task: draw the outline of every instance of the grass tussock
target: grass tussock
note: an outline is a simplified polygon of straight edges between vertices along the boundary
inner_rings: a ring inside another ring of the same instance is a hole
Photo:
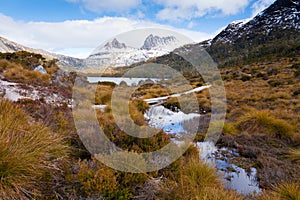
[[[11,81],[15,81],[25,83],[29,83],[42,84],[44,85],[49,84],[50,79],[50,75],[48,74],[43,74],[38,71],[29,70],[20,65],[15,64],[11,64],[15,66],[9,68],[5,70],[4,74],[5,78],[6,78]]]
[[[290,200],[299,200],[300,198],[300,187],[299,183],[282,183],[275,187],[274,186],[274,191],[276,195],[278,195],[281,199]]]
[[[294,183],[283,183],[276,185],[278,186],[273,186],[272,191],[264,191],[261,195],[257,197],[257,199],[262,200],[299,200],[300,198],[300,186],[298,181],[298,183],[292,182]]]
[[[19,64],[13,63],[11,63],[5,60],[1,60],[0,63],[0,72],[3,72],[3,74],[8,80],[13,81],[24,83],[30,83],[41,84],[45,85],[49,84],[51,78],[49,74],[43,74],[38,71],[35,71],[27,69],[23,66]]]
[[[279,119],[273,116],[271,112],[267,110],[260,111],[256,110],[253,109],[247,113],[242,116],[237,122],[237,127],[240,131],[249,133],[250,134],[254,134],[258,133],[265,134],[276,137],[281,138],[293,137],[294,135],[293,130],[295,130],[290,124],[285,121],[281,119]]]
[[[288,156],[287,156],[291,161],[300,163],[300,149],[293,149],[295,150],[291,150]]]
[[[220,181],[219,176],[214,168],[208,164],[202,162],[196,158],[192,158],[183,166],[180,172],[179,179],[177,182],[173,181],[168,182],[163,190],[163,193],[166,192],[164,196],[168,199],[204,199],[211,199],[234,200],[243,199],[236,192],[224,189],[223,185]]]
[[[39,124],[32,123],[29,117],[21,110],[8,101],[2,99],[0,102],[0,179],[0,197],[4,199],[24,199],[31,198],[31,195],[38,193],[41,186],[41,181],[44,175],[54,170],[52,163],[53,159],[63,156],[66,152],[66,148],[63,142],[63,138],[58,135],[49,132],[49,129]]]
[[[108,85],[98,85],[97,88],[95,96],[95,103],[98,104],[106,104],[106,105],[110,103],[112,94],[113,87]]]
[[[0,62],[0,72],[2,72],[8,68],[12,68],[12,65],[16,65],[17,64],[13,64],[9,62],[6,60],[1,59]]]

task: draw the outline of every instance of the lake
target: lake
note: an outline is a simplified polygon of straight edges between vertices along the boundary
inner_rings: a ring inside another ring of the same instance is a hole
[[[114,83],[118,85],[122,82],[125,82],[128,86],[132,86],[139,85],[141,83],[149,80],[150,81],[154,81],[152,82],[156,83],[162,80],[163,79],[153,78],[137,78],[119,77],[87,77],[87,81],[90,83],[106,82],[110,82]]]

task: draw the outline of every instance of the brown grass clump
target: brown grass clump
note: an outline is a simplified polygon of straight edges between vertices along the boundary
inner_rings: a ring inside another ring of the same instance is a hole
[[[275,192],[280,198],[284,199],[295,200],[300,199],[300,185],[297,183],[282,183],[277,186],[273,188]]]
[[[105,104],[108,105],[110,103],[112,94],[113,87],[108,85],[98,85],[97,88],[95,96],[95,103],[98,104],[103,104],[101,105]]]
[[[238,200],[243,199],[241,195],[234,191],[225,189],[220,177],[221,176],[213,166],[200,160],[199,157],[199,152],[197,148],[192,145],[183,156],[178,160],[171,165],[169,171],[165,175],[167,179],[161,184],[160,195],[161,199],[185,199],[189,200],[193,199],[206,200],[213,200],[217,199],[224,200]]]
[[[40,84],[44,85],[49,84],[50,79],[50,75],[48,74],[43,74],[37,71],[30,70],[18,64],[8,62],[8,65],[6,62],[8,61],[3,61],[0,63],[0,67],[2,65],[0,68],[0,72],[1,72],[1,67],[4,73],[4,75],[8,80],[13,81],[24,83],[29,83]]]
[[[283,183],[273,188],[275,193],[282,199],[289,200],[299,200],[300,198],[300,187],[299,183]]]
[[[10,64],[7,60],[5,60],[1,59],[0,62],[0,72],[2,72],[7,69]]]
[[[63,143],[63,138],[60,136],[49,132],[49,129],[39,124],[32,123],[29,117],[21,110],[8,101],[2,100],[0,102],[0,183],[0,199],[28,199],[39,192],[41,185],[41,181],[44,175],[54,170],[52,163],[53,159],[63,156],[66,152],[66,147]]]
[[[257,199],[262,200],[299,200],[300,198],[300,186],[299,182],[297,183],[282,183],[276,186],[273,186],[272,191],[265,191],[259,196],[257,196]]]
[[[287,157],[294,162],[296,162],[300,163],[300,149],[294,149],[293,151],[292,149]]]
[[[219,176],[214,168],[208,164],[202,162],[196,158],[192,158],[184,165],[180,171],[179,180],[176,182],[169,181],[166,185],[162,192],[165,199],[203,199],[207,199],[212,200],[216,199],[233,200],[238,200],[243,198],[235,192],[225,189],[220,181]]]
[[[270,111],[266,110],[262,111],[254,110],[255,109],[252,110],[241,117],[240,118],[237,123],[237,128],[241,131],[247,132],[247,133],[251,134],[260,133],[264,133],[275,137],[282,138],[293,137],[294,135],[293,130],[294,130],[292,126],[290,124],[283,120],[275,118]]]

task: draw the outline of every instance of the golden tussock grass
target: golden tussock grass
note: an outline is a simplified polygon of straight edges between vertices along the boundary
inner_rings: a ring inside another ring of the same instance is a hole
[[[184,165],[180,171],[179,179],[177,182],[171,181],[168,182],[162,192],[165,199],[186,199],[213,200],[217,199],[228,200],[238,200],[243,199],[240,195],[233,191],[225,189],[220,181],[220,176],[217,174],[216,169],[209,165],[200,161],[199,158],[192,158]]]
[[[24,199],[31,198],[32,193],[38,193],[41,186],[40,182],[46,172],[50,172],[54,170],[52,163],[53,159],[58,158],[66,154],[66,147],[63,143],[63,138],[56,134],[50,132],[49,129],[39,124],[33,123],[31,119],[21,110],[10,102],[5,100],[0,100],[0,180],[0,197],[4,199]]]
[[[4,73],[3,73],[6,78],[11,81],[17,81],[23,83],[28,83],[45,84],[49,84],[50,79],[50,75],[48,74],[43,74],[37,71],[35,71],[29,70],[20,65],[12,63],[10,63],[3,69]],[[3,67],[3,62],[5,66],[5,61],[2,61],[2,65]],[[1,66],[1,62],[0,64]],[[1,72],[1,68],[0,70]]]
[[[256,199],[261,200],[299,200],[300,198],[300,186],[299,182],[295,182],[291,183],[281,183],[276,186],[273,186],[271,191],[265,191],[260,195],[256,197]]]
[[[287,156],[287,159],[288,157],[291,161],[300,163],[300,149],[293,149],[295,150],[291,150]]]
[[[267,134],[271,136],[280,138],[293,137],[294,135],[293,129],[294,131],[295,129],[290,124],[285,121],[281,119],[276,118],[270,111],[266,110],[261,111],[255,110],[253,109],[244,115],[240,117],[236,124],[237,127],[240,131],[249,133],[250,134]]]

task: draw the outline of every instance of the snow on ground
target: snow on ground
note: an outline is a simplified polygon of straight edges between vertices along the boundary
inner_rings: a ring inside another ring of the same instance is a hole
[[[148,99],[144,99],[144,101],[150,104],[157,103],[172,97],[179,97],[183,95],[189,94],[194,92],[198,92],[204,90],[204,89],[208,89],[212,86],[210,85],[206,85],[208,86],[202,86],[188,91],[176,94],[172,94],[174,95],[160,97]]]
[[[48,90],[45,87],[20,84],[17,83],[0,80],[0,96],[1,96],[12,101],[17,101],[20,99],[31,99],[33,100],[44,99],[46,103],[50,104],[57,103],[55,104],[67,103],[70,101],[69,100],[54,93]]]

